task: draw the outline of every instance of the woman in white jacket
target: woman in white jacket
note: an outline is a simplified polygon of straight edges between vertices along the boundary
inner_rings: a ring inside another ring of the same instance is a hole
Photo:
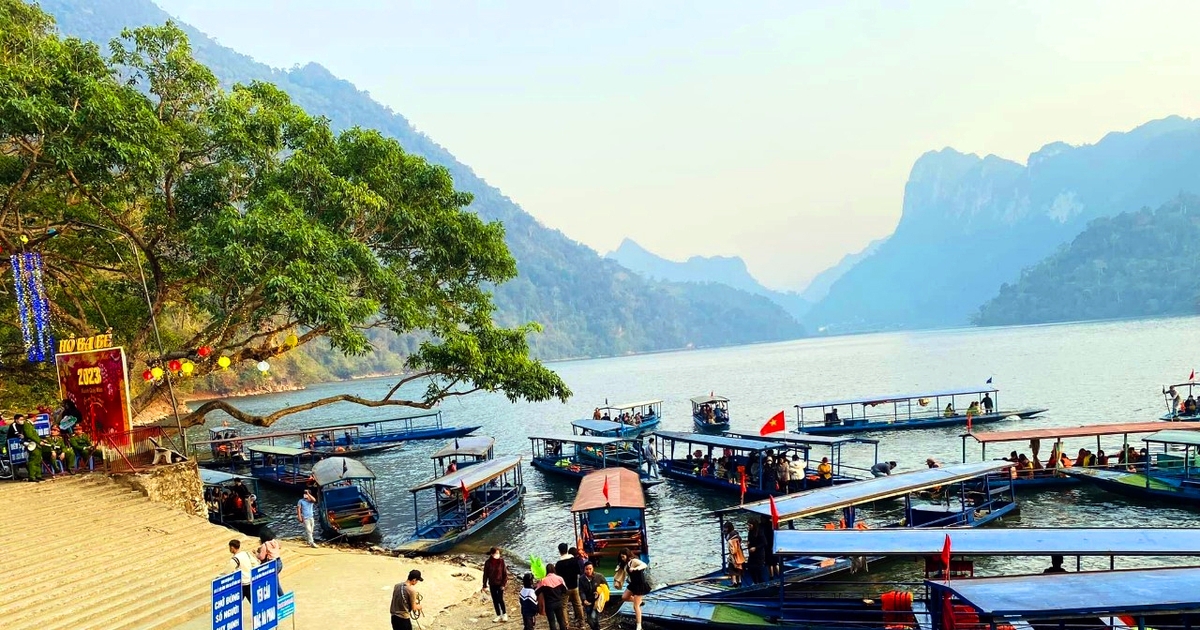
[[[636,550],[628,549],[621,551],[618,557],[618,565],[614,578],[614,586],[619,589],[624,583],[626,587],[622,594],[622,602],[632,602],[635,614],[636,630],[642,630],[641,619],[642,596],[649,593],[651,589],[647,572],[648,566],[639,558]]]

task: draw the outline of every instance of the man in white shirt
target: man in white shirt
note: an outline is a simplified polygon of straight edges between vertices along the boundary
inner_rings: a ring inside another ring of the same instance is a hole
[[[251,590],[251,570],[257,563],[248,552],[240,550],[241,544],[239,540],[234,539],[229,542],[228,548],[231,554],[231,559],[227,568],[227,572],[241,571],[241,583],[243,598],[249,601]]]

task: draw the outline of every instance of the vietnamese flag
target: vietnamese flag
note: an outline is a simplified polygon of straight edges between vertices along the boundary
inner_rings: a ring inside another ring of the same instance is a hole
[[[747,482],[746,475],[743,468],[740,472],[741,501],[744,502],[744,497],[747,491]]]
[[[464,504],[467,500],[469,495],[469,491],[462,480],[460,480],[460,487],[462,492]]]
[[[602,493],[606,501],[606,505],[609,501],[609,490],[608,477],[606,474],[604,482],[602,489]]]
[[[769,496],[770,508],[771,519],[774,530],[779,530],[779,525],[780,517],[773,496]]]
[[[944,569],[944,576],[947,584],[949,582],[950,576],[951,543],[950,534],[946,534],[943,547],[941,553],[941,559],[945,568]]]
[[[1189,382],[1193,382],[1195,379],[1195,370],[1193,369],[1189,377]]]
[[[786,429],[784,411],[781,410],[767,421],[760,430],[760,436],[765,436],[771,433],[783,431]]]

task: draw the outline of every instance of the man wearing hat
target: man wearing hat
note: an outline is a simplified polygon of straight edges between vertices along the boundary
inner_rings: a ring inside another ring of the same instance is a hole
[[[391,626],[393,630],[412,630],[412,618],[419,617],[422,609],[420,593],[416,590],[416,583],[423,581],[420,570],[413,569],[409,572],[407,580],[394,586],[390,608],[391,618]]]
[[[28,480],[36,482],[42,480],[43,476],[42,468],[43,458],[43,449],[47,446],[38,434],[33,422],[29,421],[24,414],[15,414],[14,419],[14,426],[19,425],[20,436],[24,441],[24,445],[28,453],[27,460]]]

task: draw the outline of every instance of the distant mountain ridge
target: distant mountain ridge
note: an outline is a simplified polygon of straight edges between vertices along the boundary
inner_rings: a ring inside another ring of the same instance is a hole
[[[838,263],[817,274],[800,293],[801,297],[811,304],[818,302],[826,297],[833,284],[847,272],[860,262],[875,253],[878,249],[888,239],[884,237],[873,241],[860,251],[847,254],[840,259]]]
[[[805,321],[810,328],[825,327],[831,332],[966,325],[980,304],[994,296],[1003,283],[1016,281],[1022,268],[1033,265],[1079,234],[1091,220],[1142,207],[1156,207],[1184,192],[1200,192],[1200,121],[1172,116],[1142,125],[1128,132],[1108,134],[1095,144],[1074,147],[1061,142],[1051,143],[1029,157],[1027,166],[993,156],[982,158],[948,149],[927,153],[916,160],[905,188],[902,217],[893,235],[872,255],[858,263],[833,284],[827,296],[812,308]]]
[[[804,329],[776,304],[744,294],[736,294],[737,308],[725,304],[696,309],[706,298],[702,287],[648,281],[539,222],[426,135],[417,131],[403,116],[372,100],[369,95],[314,62],[288,70],[274,69],[223,46],[201,32],[175,20],[189,36],[196,58],[210,67],[224,86],[260,80],[276,84],[310,114],[327,116],[336,130],[357,126],[374,129],[396,139],[408,151],[448,168],[458,188],[475,195],[471,209],[486,219],[503,221],[508,245],[517,261],[519,277],[495,288],[496,320],[506,326],[537,320],[544,329],[529,341],[535,355],[544,358],[603,356],[678,348],[788,339],[804,336]],[[103,49],[123,28],[162,24],[173,18],[149,0],[43,0],[38,4],[56,18],[61,33],[96,42]]]
[[[716,283],[755,295],[762,296],[781,307],[799,321],[812,305],[798,293],[775,291],[764,286],[751,275],[743,259],[737,256],[693,256],[682,262],[668,260],[651,252],[629,238],[625,238],[616,250],[605,254],[605,258],[616,261],[625,267],[650,279],[675,282]]]
[[[1039,263],[1024,270],[1016,283],[1002,285],[997,296],[982,305],[973,321],[981,325],[1031,324],[1086,319],[1106,319],[1196,314],[1200,297],[1200,196],[1184,195],[1156,209],[1145,209],[1096,219],[1070,243]]]

